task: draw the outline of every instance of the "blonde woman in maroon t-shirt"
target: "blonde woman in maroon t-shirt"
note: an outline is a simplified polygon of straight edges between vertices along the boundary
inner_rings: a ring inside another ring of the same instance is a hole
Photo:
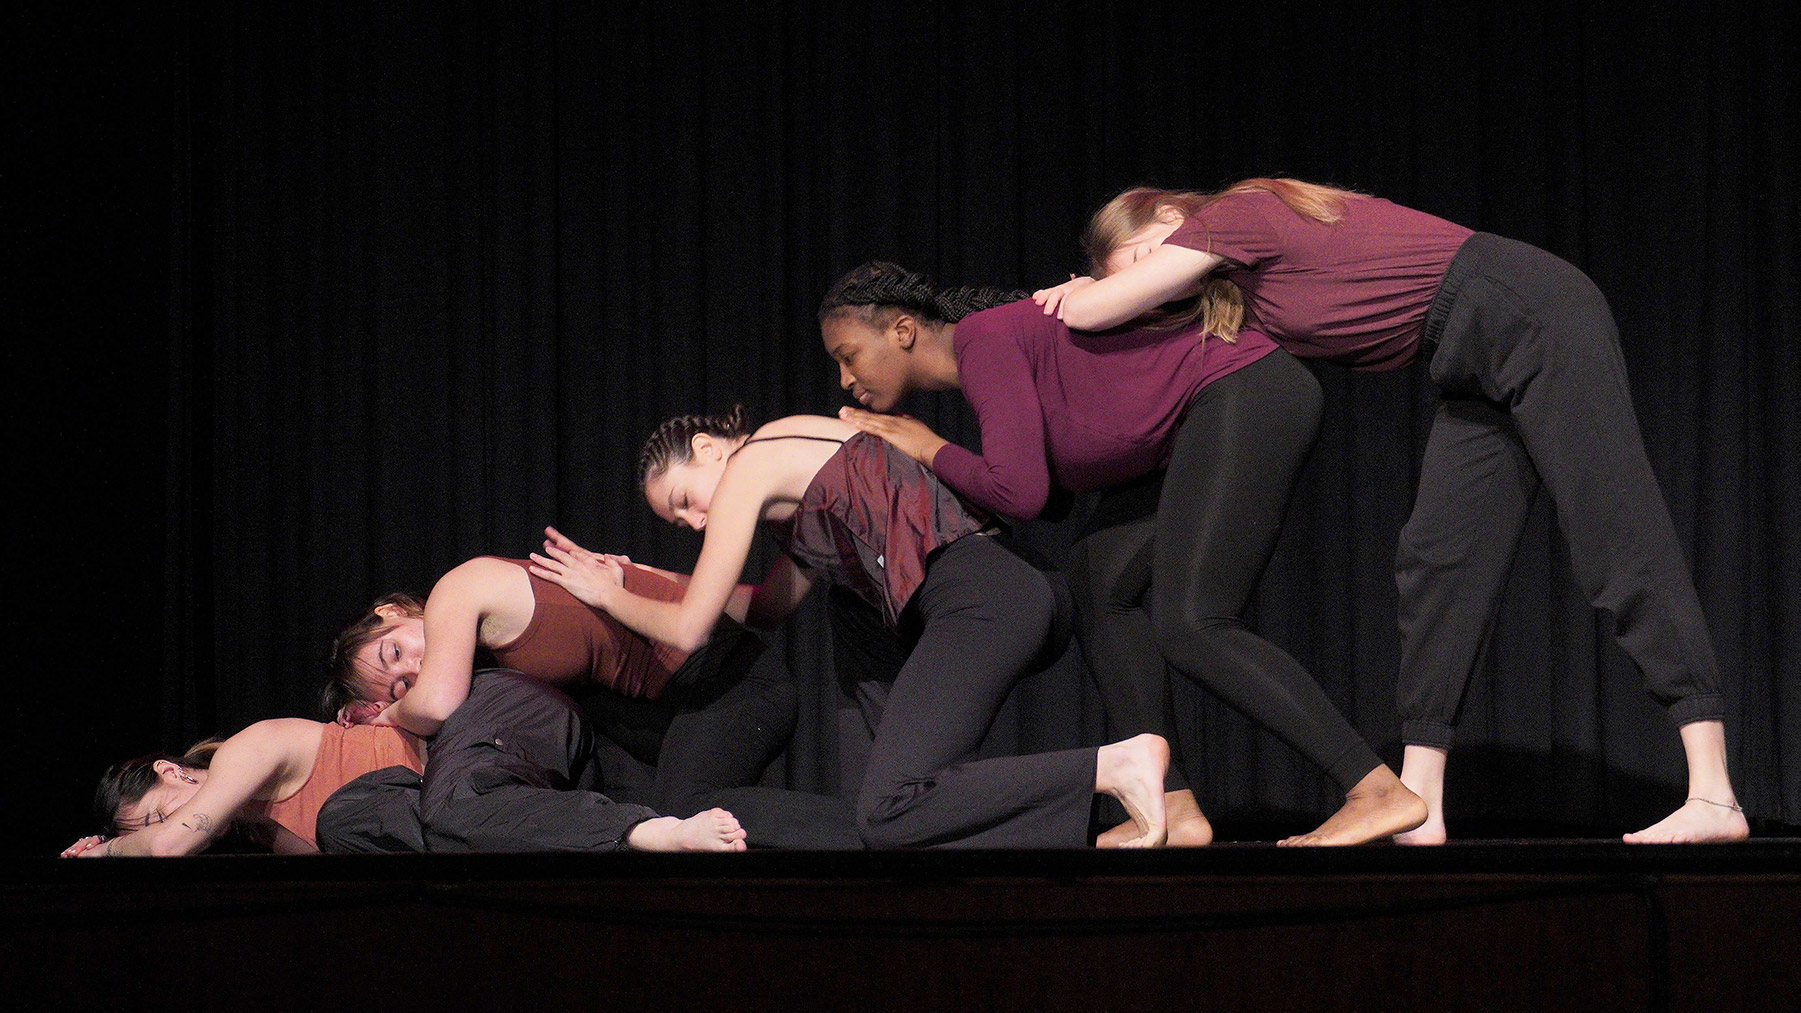
[[[1251,179],[1211,194],[1145,189],[1126,191],[1097,212],[1083,240],[1094,273],[1034,294],[1045,312],[1082,331],[1116,327],[1222,277],[1242,289],[1250,318],[1291,353],[1367,370],[1389,370],[1423,359],[1443,398],[1425,451],[1416,506],[1402,533],[1396,563],[1403,647],[1398,693],[1406,746],[1402,780],[1428,802],[1430,818],[1401,842],[1438,843],[1444,841],[1444,767],[1463,693],[1494,614],[1534,495],[1541,484],[1552,497],[1579,579],[1594,605],[1615,615],[1617,639],[1679,727],[1688,765],[1687,799],[1671,816],[1623,839],[1635,843],[1738,840],[1749,833],[1728,776],[1717,660],[1689,573],[1639,434],[1614,321],[1602,295],[1582,272],[1547,252],[1369,196],[1289,179]]]

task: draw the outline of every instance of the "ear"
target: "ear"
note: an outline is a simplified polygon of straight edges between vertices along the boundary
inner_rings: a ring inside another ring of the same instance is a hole
[[[919,323],[917,319],[909,314],[902,313],[890,324],[889,331],[890,340],[898,347],[904,350],[910,351],[917,340],[919,329]]]
[[[1185,220],[1185,216],[1181,210],[1175,206],[1166,204],[1159,206],[1155,220],[1165,224],[1181,225]]]
[[[691,439],[691,451],[694,458],[701,461],[707,461],[719,456],[719,448],[713,434],[702,432],[694,435]]]
[[[387,603],[376,607],[372,612],[376,615],[391,620],[398,620],[410,618],[409,612],[397,604]]]
[[[159,779],[166,783],[173,784],[179,781],[182,769],[179,765],[169,760],[160,759],[153,762],[152,767]]]

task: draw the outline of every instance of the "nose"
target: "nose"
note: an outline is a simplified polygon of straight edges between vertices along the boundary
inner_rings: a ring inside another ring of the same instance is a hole
[[[706,521],[706,513],[697,511],[686,510],[678,514],[678,519],[692,530],[698,532],[704,529]]]
[[[844,364],[840,363],[840,377],[841,389],[848,391],[856,380]]]

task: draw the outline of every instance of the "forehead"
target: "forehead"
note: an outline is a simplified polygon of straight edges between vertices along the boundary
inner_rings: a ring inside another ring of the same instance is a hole
[[[145,816],[159,809],[162,798],[167,792],[167,786],[163,784],[159,778],[137,801],[122,805],[116,810],[114,817],[117,822],[126,823],[136,820],[140,820]]]
[[[668,511],[671,502],[687,485],[687,476],[695,469],[695,462],[691,459],[688,461],[670,465],[654,477],[646,481],[644,488],[646,498],[653,511],[661,516]]]
[[[821,324],[822,335],[827,345],[865,341],[879,336],[880,331],[872,322],[866,321],[854,314],[842,313],[830,317]]]

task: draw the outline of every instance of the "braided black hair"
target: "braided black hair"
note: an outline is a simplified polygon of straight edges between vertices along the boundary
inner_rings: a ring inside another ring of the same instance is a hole
[[[972,313],[1026,298],[1027,292],[991,287],[964,287],[940,289],[923,275],[890,262],[872,261],[856,267],[838,279],[823,298],[818,315],[821,323],[835,316],[851,314],[872,325],[895,311],[909,312],[927,321],[953,323]]]
[[[692,439],[698,434],[705,433],[728,440],[749,435],[751,431],[742,405],[734,405],[730,412],[722,415],[685,415],[670,419],[659,426],[647,440],[640,453],[637,470],[638,482],[641,489],[653,478],[672,467],[689,461],[693,458]]]

